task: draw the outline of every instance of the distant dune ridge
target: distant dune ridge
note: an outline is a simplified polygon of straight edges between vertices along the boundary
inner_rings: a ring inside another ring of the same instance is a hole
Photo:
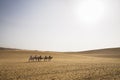
[[[17,59],[18,56],[18,58],[22,57],[27,57],[31,55],[34,55],[32,56],[37,55],[41,55],[45,56],[45,54],[49,56],[50,55],[55,56],[53,55],[57,55],[57,57],[63,56],[64,58],[66,55],[71,56],[77,55],[82,56],[97,57],[106,58],[104,57],[109,58],[120,58],[120,48],[113,48],[99,49],[93,50],[83,51],[69,52],[60,52],[50,51],[46,51],[32,50],[27,50],[14,48],[10,48],[0,47],[0,58],[5,58],[10,57],[14,59],[14,55],[15,55]],[[9,54],[10,53],[12,54]],[[23,55],[24,53],[24,56]]]
[[[100,49],[92,50],[77,52],[68,52],[66,53],[76,54],[80,54],[89,56],[100,57],[105,57],[116,58],[120,58],[120,48],[108,48],[104,49]]]
[[[107,51],[107,52],[111,52],[112,53],[112,52],[116,52],[117,53],[119,52],[120,53],[120,47],[117,47],[117,48],[104,48],[104,49],[87,50],[87,51],[74,51],[74,52],[71,51],[71,52],[68,51],[67,53],[96,53],[96,52],[99,52],[102,53],[102,52],[106,52]],[[17,49],[17,48],[5,48],[5,47],[0,47],[0,50],[23,50],[23,49]],[[55,51],[43,51],[43,52],[55,52]],[[39,50],[33,50],[33,51],[39,51]],[[56,52],[57,52],[57,51]]]
[[[0,47],[0,50],[19,50],[21,49],[14,48],[10,48]]]
[[[69,52],[64,52],[50,51],[46,51],[32,50],[26,50],[14,48],[10,48],[0,47],[0,50],[10,50],[15,51],[13,50],[18,51],[16,50],[22,51],[32,51],[29,53],[33,52],[37,52],[46,53],[64,53],[68,54],[66,53],[72,54],[76,54],[87,55],[97,57],[111,57],[120,58],[120,47],[116,48],[112,48],[98,49],[93,50],[83,51]],[[29,52],[27,52],[27,53],[28,53]]]

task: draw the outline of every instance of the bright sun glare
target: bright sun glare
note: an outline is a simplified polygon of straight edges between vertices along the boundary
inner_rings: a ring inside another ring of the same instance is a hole
[[[85,0],[82,2],[78,3],[75,7],[75,11],[74,11],[77,16],[80,20],[81,21],[84,23],[95,23],[99,21],[102,17],[104,12],[104,5],[102,1],[98,0]]]

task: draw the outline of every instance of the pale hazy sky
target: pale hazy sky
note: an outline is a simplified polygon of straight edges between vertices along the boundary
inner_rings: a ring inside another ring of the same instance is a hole
[[[24,49],[34,49],[41,50],[60,51],[79,51],[86,50],[103,48],[116,47],[120,47],[120,0],[0,0],[0,46],[3,47],[10,47]]]

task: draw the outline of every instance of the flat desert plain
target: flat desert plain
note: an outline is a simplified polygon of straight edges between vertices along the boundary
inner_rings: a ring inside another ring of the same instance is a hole
[[[46,52],[38,51],[18,50],[0,50],[0,80],[120,80],[120,48],[112,48],[110,49],[94,50],[90,51],[78,52],[54,52],[44,51]],[[38,55],[45,56],[53,56],[53,59],[50,61],[41,61],[37,62],[37,61],[28,62],[30,55],[35,56],[35,55],[40,56]]]

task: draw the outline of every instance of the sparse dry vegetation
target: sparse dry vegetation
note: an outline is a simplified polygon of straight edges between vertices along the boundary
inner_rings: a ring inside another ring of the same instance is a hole
[[[78,53],[73,52],[72,54],[70,53],[66,53],[48,52],[31,51],[11,50],[0,50],[0,80],[119,80],[120,78],[120,53],[118,49],[118,52],[114,53],[114,50],[111,54],[113,55],[113,57],[106,53],[103,51],[105,53],[98,53],[93,51],[93,53],[97,53],[96,54],[92,54],[92,52],[86,52],[90,54],[86,54]],[[52,61],[48,62],[40,61],[42,62],[29,62],[27,61],[30,55],[42,55],[42,56],[46,55],[50,55],[54,57]],[[103,56],[105,57],[101,57],[101,55]],[[107,55],[109,56],[107,57],[106,57]],[[100,58],[99,56],[100,54]],[[118,57],[115,57],[116,56]]]

